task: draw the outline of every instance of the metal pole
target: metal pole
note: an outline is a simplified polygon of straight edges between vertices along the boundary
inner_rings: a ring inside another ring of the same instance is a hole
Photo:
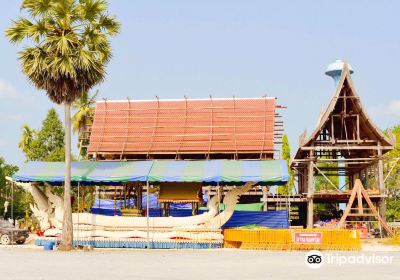
[[[11,220],[12,220],[14,225],[15,225],[14,218],[14,212],[13,214],[14,206],[13,208],[14,200],[14,181],[11,185],[11,214],[10,212]]]
[[[13,208],[14,200],[14,182],[12,182],[11,185],[11,199],[12,197],[11,202],[11,218],[13,222],[14,227],[15,226],[14,215],[13,210],[14,212],[14,206]],[[13,246],[14,242],[14,234],[12,231],[11,236],[11,243]]]
[[[221,189],[218,181],[217,183],[217,187],[218,203],[218,209],[219,225],[219,230],[221,230],[221,227],[222,225],[220,213],[222,212],[220,210],[221,206]],[[225,207],[225,205],[223,206]],[[225,210],[225,208],[223,209]]]
[[[80,182],[78,182],[78,213],[77,217],[78,221],[77,232],[77,240],[79,240],[80,226],[79,216],[80,210]]]
[[[150,216],[149,209],[149,182],[147,181],[146,183],[147,187],[147,191],[146,204],[147,220],[147,249],[150,249],[150,238],[149,229],[150,225],[149,214]]]

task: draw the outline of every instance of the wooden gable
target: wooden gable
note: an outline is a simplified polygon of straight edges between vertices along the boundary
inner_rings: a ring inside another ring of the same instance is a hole
[[[393,149],[394,141],[388,137],[376,126],[368,115],[361,102],[360,98],[357,94],[351,77],[348,64],[345,63],[342,73],[337,85],[334,96],[332,97],[326,110],[320,117],[317,127],[311,135],[306,139],[305,132],[300,138],[299,149],[296,154],[295,159],[300,159],[307,156],[307,151],[312,149],[326,152],[320,152],[321,156],[335,156],[332,151],[340,150],[342,156],[347,158],[356,157],[367,157],[376,156],[376,151],[379,145],[384,153]]]

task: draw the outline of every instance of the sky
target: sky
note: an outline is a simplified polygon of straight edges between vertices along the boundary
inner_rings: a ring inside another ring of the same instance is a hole
[[[353,78],[358,93],[369,114],[377,125],[383,129],[400,123],[399,65],[400,61],[400,16],[400,1],[294,1],[176,0],[109,0],[109,14],[116,16],[122,25],[121,35],[112,39],[113,58],[108,67],[106,80],[95,88],[100,91],[100,98],[115,99],[153,99],[156,95],[162,99],[187,97],[192,98],[225,97],[257,97],[266,95],[278,97],[278,104],[288,107],[281,110],[293,154],[298,146],[298,136],[306,129],[311,133],[315,127],[321,108],[326,107],[334,91],[334,81],[324,74],[327,65],[337,59],[346,59],[355,71]],[[63,108],[50,102],[44,93],[35,89],[21,72],[17,54],[22,46],[11,45],[4,36],[4,31],[20,13],[20,0],[3,0],[0,14],[0,155],[8,162],[19,165],[26,159],[18,147],[21,136],[21,126],[25,124],[38,129],[49,108],[55,107],[63,119]]]

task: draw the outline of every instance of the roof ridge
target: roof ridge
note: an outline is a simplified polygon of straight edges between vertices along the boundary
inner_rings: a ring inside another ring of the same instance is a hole
[[[249,97],[237,98],[235,97],[236,100],[257,100],[272,99],[276,99],[276,97],[264,96],[261,97]],[[128,99],[117,99],[115,100],[99,100],[95,103],[101,103],[108,102],[112,103],[123,102],[128,102]],[[156,99],[130,99],[131,102],[155,102],[158,100]],[[185,101],[185,98],[180,99],[172,98],[170,99],[159,99],[160,102],[175,101]],[[187,101],[205,101],[210,100],[210,98],[187,98]],[[230,98],[213,98],[213,100],[233,101],[234,97]]]

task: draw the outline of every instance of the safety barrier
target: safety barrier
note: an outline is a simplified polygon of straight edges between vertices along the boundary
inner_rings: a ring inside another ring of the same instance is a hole
[[[253,249],[260,250],[345,250],[356,251],[361,249],[360,234],[358,230],[334,229],[256,229],[224,229],[224,247],[227,248]]]
[[[74,246],[85,245],[89,245],[95,248],[132,248],[143,249],[147,248],[152,249],[209,249],[222,248],[223,243],[219,241],[201,242],[196,242],[188,240],[153,240],[148,242],[144,239],[128,240],[106,240],[103,238],[90,238],[92,239],[80,240],[74,240],[73,243]],[[50,241],[57,242],[54,238],[40,238],[35,240],[35,246],[43,246]]]

